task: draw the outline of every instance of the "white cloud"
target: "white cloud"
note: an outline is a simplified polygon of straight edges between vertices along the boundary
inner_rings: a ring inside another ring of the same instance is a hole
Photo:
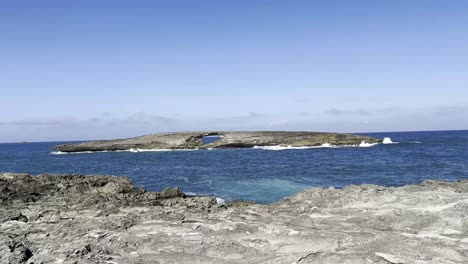
[[[47,119],[43,118],[29,118],[18,120],[0,122],[0,142],[23,141],[47,141],[101,139],[121,138],[163,132],[207,130],[298,130],[321,131],[351,132],[392,131],[415,130],[456,129],[467,129],[468,106],[443,106],[421,109],[384,108],[380,109],[350,109],[331,108],[325,111],[317,112],[303,112],[274,115],[256,112],[250,112],[237,116],[211,117],[204,118],[199,116],[189,117],[181,115],[165,116],[142,112],[138,112],[122,117],[117,117],[109,113],[104,113],[99,116],[82,119],[66,116]]]

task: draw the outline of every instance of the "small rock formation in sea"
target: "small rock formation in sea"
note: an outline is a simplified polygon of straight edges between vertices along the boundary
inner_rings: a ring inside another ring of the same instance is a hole
[[[456,182],[426,181],[420,184],[389,188],[373,185],[348,186],[342,189],[326,188],[309,189],[273,204],[261,205],[248,202],[241,202],[219,205],[213,197],[189,197],[176,188],[168,189],[161,192],[150,192],[137,188],[126,177],[71,175],[45,175],[33,176],[25,174],[0,173],[0,263],[247,263],[468,263],[468,180]]]
[[[196,149],[231,148],[250,148],[256,146],[276,146],[291,147],[320,146],[324,144],[337,145],[358,145],[364,142],[369,144],[381,142],[380,139],[364,136],[347,134],[316,132],[296,132],[274,131],[242,132],[220,132],[212,131],[210,132],[186,132],[149,135],[126,139],[106,140],[85,142],[77,144],[67,144],[56,146],[55,149],[62,152],[103,151],[107,151],[149,149]],[[203,138],[208,136],[219,136],[220,140],[206,144],[203,142]]]

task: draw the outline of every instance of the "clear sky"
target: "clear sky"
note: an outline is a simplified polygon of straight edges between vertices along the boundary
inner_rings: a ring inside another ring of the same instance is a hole
[[[15,0],[0,2],[0,142],[98,139],[131,136],[165,131],[210,130],[303,130],[349,132],[468,129],[468,1],[417,0],[411,1],[263,1],[259,0],[231,1],[116,1],[32,1]]]

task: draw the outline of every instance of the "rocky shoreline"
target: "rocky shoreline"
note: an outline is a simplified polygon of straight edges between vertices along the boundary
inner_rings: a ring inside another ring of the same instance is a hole
[[[389,188],[373,185],[349,186],[343,189],[325,188],[309,189],[273,204],[265,205],[242,202],[221,205],[212,197],[189,197],[176,187],[159,192],[149,192],[135,187],[128,178],[108,176],[62,175],[47,175],[31,176],[26,174],[0,173],[0,263],[229,263],[468,263],[468,179],[457,182],[426,181],[420,184]]]
[[[202,149],[235,148],[250,148],[256,146],[309,147],[327,144],[340,146],[343,145],[358,145],[363,142],[371,144],[381,142],[382,140],[370,137],[357,135],[347,134],[316,132],[298,132],[276,131],[236,132],[209,131],[207,132],[186,132],[157,134],[125,139],[93,141],[85,142],[77,144],[65,144],[56,146],[55,149],[62,152],[106,151],[114,151],[134,149]],[[220,137],[218,141],[205,144],[203,138],[207,136],[215,136]]]

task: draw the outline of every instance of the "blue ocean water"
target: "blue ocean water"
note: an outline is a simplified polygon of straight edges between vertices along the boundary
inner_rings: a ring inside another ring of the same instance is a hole
[[[371,183],[387,186],[397,186],[413,183],[419,183],[426,179],[438,179],[452,181],[468,178],[468,131],[439,131],[435,132],[412,132],[366,133],[368,135],[380,138],[389,137],[398,144],[381,144],[371,147],[326,148],[283,150],[279,151],[256,149],[206,150],[186,151],[148,152],[133,153],[129,152],[116,152],[54,155],[50,154],[53,146],[68,142],[57,142],[0,144],[0,172],[21,172],[33,174],[50,173],[71,173],[117,175],[128,176],[138,186],[157,191],[167,187],[180,186],[184,192],[207,195],[213,195],[226,200],[246,199],[264,203],[273,202],[309,187],[341,187],[353,184]]]

